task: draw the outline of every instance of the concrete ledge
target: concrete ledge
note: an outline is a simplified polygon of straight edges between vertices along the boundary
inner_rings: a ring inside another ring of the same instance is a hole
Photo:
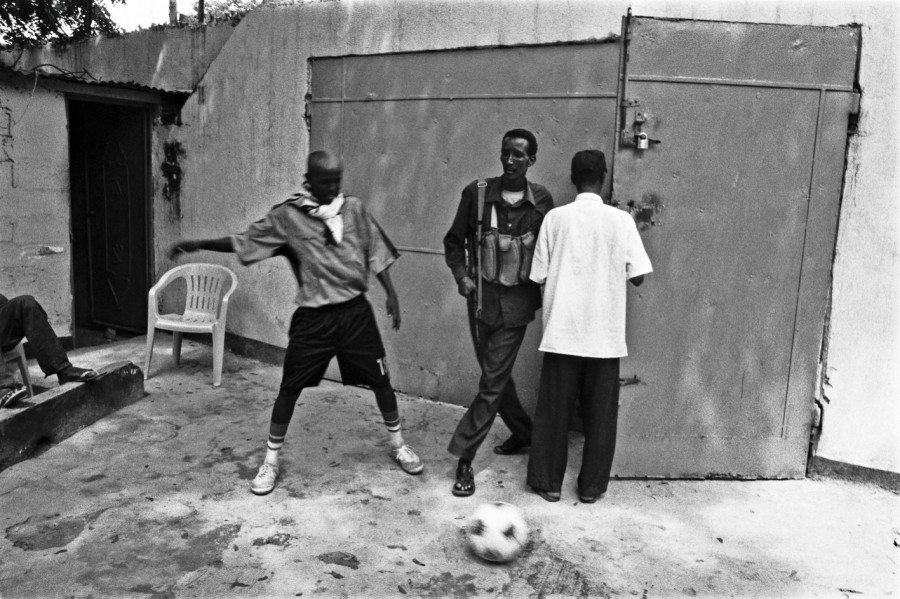
[[[132,363],[123,361],[110,364],[97,370],[108,373],[102,379],[89,383],[69,383],[24,400],[18,407],[0,410],[0,471],[14,464],[40,453],[53,444],[59,442],[114,411],[138,401],[144,396],[143,372]]]
[[[286,350],[285,348],[244,337],[226,331],[225,344],[226,348],[236,354],[258,360],[265,363],[279,366],[283,363]],[[208,344],[210,343],[210,335],[197,335],[195,340]]]
[[[866,483],[876,485],[887,490],[900,494],[900,473],[893,472],[870,468],[827,459],[820,457],[813,457],[809,462],[808,474],[810,478],[834,478],[857,483]]]

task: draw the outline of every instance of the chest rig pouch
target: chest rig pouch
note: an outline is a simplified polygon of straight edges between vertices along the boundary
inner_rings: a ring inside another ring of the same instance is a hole
[[[535,234],[530,231],[520,236],[507,235],[499,232],[495,207],[492,203],[490,230],[480,236],[479,248],[481,255],[481,278],[489,282],[507,286],[513,286],[528,282],[536,240]],[[484,192],[486,185],[482,187],[479,180],[478,195],[479,230],[484,207]]]

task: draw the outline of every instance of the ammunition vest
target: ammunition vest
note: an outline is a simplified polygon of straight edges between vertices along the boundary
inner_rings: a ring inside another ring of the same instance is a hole
[[[482,235],[481,244],[481,277],[486,281],[506,286],[513,286],[528,282],[536,241],[536,235],[530,231],[520,236],[515,236],[499,233],[497,226],[496,209],[492,204],[491,229]]]

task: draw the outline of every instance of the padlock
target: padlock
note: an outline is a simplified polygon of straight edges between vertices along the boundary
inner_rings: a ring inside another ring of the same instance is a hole
[[[644,150],[649,148],[649,139],[647,133],[642,132],[635,135],[636,141],[636,147],[640,150]]]

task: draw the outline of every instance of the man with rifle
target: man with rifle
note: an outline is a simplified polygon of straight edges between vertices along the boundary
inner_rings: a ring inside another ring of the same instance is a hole
[[[524,129],[513,129],[502,136],[501,149],[502,176],[474,181],[464,188],[455,218],[444,239],[446,261],[458,285],[458,292],[468,300],[470,329],[481,370],[478,393],[457,426],[448,448],[449,452],[459,458],[453,495],[470,496],[475,490],[472,461],[498,413],[512,434],[505,442],[494,448],[495,453],[506,455],[518,453],[530,448],[532,421],[519,400],[511,374],[527,325],[533,320],[541,302],[540,287],[528,278],[536,239],[543,218],[553,206],[552,196],[545,187],[526,180],[527,171],[536,162],[537,140],[532,133]]]

